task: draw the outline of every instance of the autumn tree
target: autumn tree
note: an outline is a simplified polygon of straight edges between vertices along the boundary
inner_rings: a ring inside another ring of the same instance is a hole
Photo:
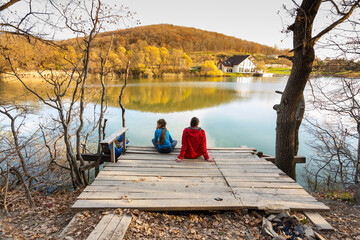
[[[80,166],[85,164],[80,154],[82,150],[82,141],[86,132],[83,125],[85,124],[84,115],[86,100],[85,92],[87,80],[89,77],[90,62],[92,57],[93,43],[99,32],[104,30],[111,24],[117,24],[124,15],[130,16],[132,13],[125,9],[121,9],[113,8],[104,4],[101,0],[83,1],[76,2],[70,1],[63,1],[60,3],[55,1],[49,0],[46,10],[52,18],[42,22],[47,27],[54,27],[58,30],[68,31],[75,34],[74,46],[78,51],[76,56],[72,56],[73,49],[55,44],[50,45],[55,48],[54,56],[57,60],[56,71],[49,71],[45,72],[42,64],[36,63],[35,66],[40,78],[51,87],[52,91],[45,96],[41,95],[36,89],[29,86],[18,72],[14,64],[14,59],[13,52],[8,48],[2,48],[3,55],[11,69],[13,74],[24,86],[27,90],[37,97],[43,103],[57,112],[59,117],[53,120],[60,125],[60,129],[66,150],[66,157],[74,187],[77,187],[88,183],[84,171],[81,171],[77,160],[80,160]],[[111,48],[109,45],[107,53],[102,55],[101,52],[97,53],[98,59],[103,62],[100,69],[104,70],[106,65],[105,58],[108,59]],[[14,29],[4,24],[5,30],[9,32]],[[24,33],[25,31],[19,28],[20,24],[15,30]],[[29,32],[28,36],[31,42],[33,38]],[[75,144],[71,138],[75,135]],[[38,8],[44,7],[41,3]],[[61,52],[58,47],[63,47]],[[100,76],[105,76],[104,71]],[[34,9],[32,4],[30,9]],[[20,17],[19,22],[23,21]],[[33,61],[38,60],[34,57]]]
[[[296,10],[294,15],[295,21],[287,29],[293,33],[293,56],[288,58],[292,60],[293,65],[289,78],[277,109],[276,146],[276,157],[275,164],[288,175],[296,180],[294,157],[296,147],[295,142],[295,136],[297,129],[297,125],[296,112],[303,96],[303,92],[306,84],[309,79],[315,57],[315,45],[323,36],[331,31],[349,18],[353,14],[359,10],[359,0],[354,1],[312,0],[302,0],[300,5],[296,1],[292,1],[296,4]],[[327,26],[323,27],[323,29],[314,34],[314,22],[316,17],[321,9],[327,10],[330,6],[329,15],[333,14],[333,21]]]

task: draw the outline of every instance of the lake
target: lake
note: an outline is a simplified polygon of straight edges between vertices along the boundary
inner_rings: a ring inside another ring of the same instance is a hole
[[[188,78],[144,79],[130,79],[126,89],[123,101],[126,108],[126,124],[129,129],[127,135],[132,145],[151,145],[157,120],[163,118],[168,122],[167,127],[174,140],[178,140],[180,148],[182,130],[189,125],[190,119],[195,116],[200,119],[200,127],[204,129],[206,133],[208,147],[238,147],[245,144],[269,155],[275,155],[275,137],[276,113],[272,107],[280,102],[280,95],[275,93],[275,89],[283,91],[288,77],[273,77],[269,78],[251,77],[205,78]],[[19,84],[14,83],[2,83],[0,89],[0,99],[8,99],[16,96],[29,104],[36,106],[37,112],[28,118],[29,126],[37,124],[39,115],[45,118],[56,115],[55,111],[44,106],[33,97],[28,95],[21,97]],[[108,98],[109,106],[106,113],[107,123],[106,133],[109,134],[121,126],[121,110],[118,104],[118,98],[123,81],[118,80],[110,83],[108,91]],[[87,107],[91,110],[98,96],[97,90],[101,87],[96,83],[90,83],[87,92],[90,103]],[[302,130],[300,136],[300,142],[299,155],[309,157],[311,153],[306,143],[310,137]],[[298,181],[304,185],[304,181],[299,176],[302,169],[301,164],[298,164]],[[39,88],[34,82],[34,87]]]

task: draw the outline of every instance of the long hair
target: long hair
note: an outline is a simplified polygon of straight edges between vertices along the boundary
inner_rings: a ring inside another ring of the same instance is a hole
[[[199,123],[199,119],[197,117],[193,117],[190,122],[190,126],[192,127],[196,127]]]
[[[166,126],[167,122],[163,119],[159,119],[157,122],[160,126],[161,127],[158,127],[162,129],[162,131],[159,138],[159,143],[160,145],[164,144],[165,139],[167,130]]]

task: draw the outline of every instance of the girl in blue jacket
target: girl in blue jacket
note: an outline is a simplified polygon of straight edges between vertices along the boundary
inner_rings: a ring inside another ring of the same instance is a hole
[[[167,122],[163,119],[159,119],[157,122],[157,127],[155,131],[154,138],[152,141],[153,144],[160,153],[170,153],[175,147],[177,143],[177,141],[172,139],[172,138],[169,132],[166,127]]]

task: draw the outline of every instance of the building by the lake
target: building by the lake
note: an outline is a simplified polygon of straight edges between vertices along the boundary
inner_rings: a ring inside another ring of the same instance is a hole
[[[256,69],[255,60],[251,55],[236,55],[224,60],[219,62],[217,66],[218,68],[224,72],[248,73],[254,73]]]

